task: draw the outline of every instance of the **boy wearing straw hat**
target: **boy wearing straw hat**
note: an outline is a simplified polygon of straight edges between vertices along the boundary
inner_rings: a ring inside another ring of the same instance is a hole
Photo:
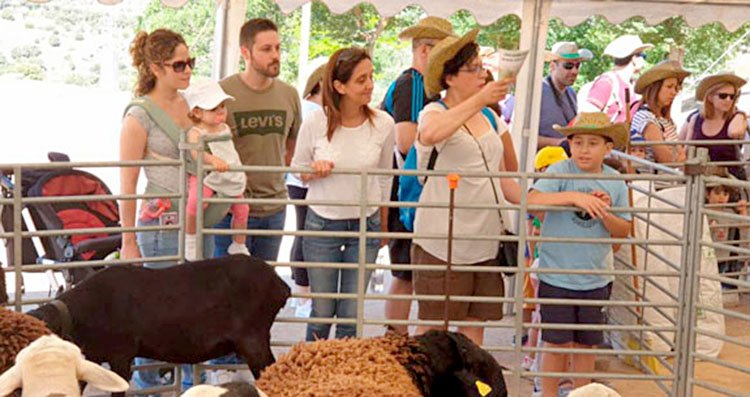
[[[425,91],[423,74],[427,66],[428,55],[434,46],[445,37],[453,35],[452,25],[449,21],[436,17],[426,17],[413,26],[406,29],[398,35],[401,40],[412,40],[412,63],[410,68],[404,71],[390,86],[380,108],[392,116],[396,124],[396,146],[394,150],[394,169],[401,169],[407,154],[413,144],[417,131],[417,121],[419,113],[425,106],[439,97],[437,96],[428,96]],[[411,263],[410,253],[411,239],[394,239],[389,242],[390,263],[403,264]],[[410,295],[413,291],[411,271],[392,270],[393,279],[389,288],[389,294],[403,294]],[[406,320],[410,314],[411,302],[407,300],[386,300],[385,313],[387,319]],[[389,211],[388,232],[408,232],[400,221],[398,208],[393,208]],[[399,179],[395,175],[391,193],[391,201],[398,201]],[[402,325],[392,325],[388,327],[400,333],[407,333],[409,327]]]
[[[614,147],[625,147],[629,136],[626,125],[622,123],[612,124],[605,113],[581,113],[571,127],[554,126],[556,130],[567,137],[573,158],[558,162],[547,169],[546,173],[591,174],[589,179],[554,179],[542,178],[535,183],[528,196],[528,205],[576,206],[581,211],[548,211],[543,214],[542,237],[592,238],[600,239],[624,238],[628,235],[631,218],[629,213],[611,213],[610,207],[629,207],[627,189],[623,180],[596,179],[597,174],[611,175],[619,172],[604,164],[604,160]],[[608,256],[612,254],[612,245],[608,243],[562,243],[544,242],[539,245],[539,270],[612,270]],[[613,276],[597,274],[564,274],[543,272],[538,275],[539,283],[538,298],[566,299],[609,300]],[[542,323],[565,324],[603,324],[602,306],[568,305],[555,305],[542,303],[540,307]],[[599,331],[545,329],[541,335],[546,347],[563,348],[591,348],[603,342],[603,333]],[[568,368],[567,353],[543,353],[541,371],[546,372],[566,372]],[[570,368],[573,372],[586,373],[594,372],[594,356],[589,354],[573,354]],[[558,396],[558,379],[544,377],[542,381],[543,396]],[[575,378],[574,384],[577,388],[588,383],[591,379]]]
[[[559,146],[565,142],[564,136],[554,130],[553,125],[567,125],[577,116],[577,102],[576,93],[572,87],[578,76],[582,63],[593,59],[593,55],[588,49],[581,49],[573,42],[558,42],[553,45],[551,51],[547,51],[544,61],[549,62],[550,74],[543,80],[542,89],[541,107],[544,111],[540,113],[539,134],[537,145],[539,150],[547,146]]]

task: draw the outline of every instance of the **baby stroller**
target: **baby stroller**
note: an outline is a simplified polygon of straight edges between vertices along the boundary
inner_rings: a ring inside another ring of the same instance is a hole
[[[116,200],[104,201],[29,203],[23,204],[36,230],[67,230],[87,228],[119,227],[119,212]],[[40,255],[31,239],[25,238],[22,242],[22,264],[60,263],[77,261],[100,260],[120,248],[122,235],[118,232],[39,237],[44,253]],[[61,169],[24,169],[21,184],[23,197],[81,196],[88,195],[111,195],[111,192],[104,182],[94,175],[84,171],[71,168]],[[58,292],[72,287],[97,270],[96,268],[85,268],[65,269],[62,272],[66,285],[58,287]],[[0,207],[2,231],[13,232],[13,206]],[[4,198],[13,198],[15,181],[8,174],[0,175],[0,186]],[[13,239],[7,239],[5,243],[8,263],[12,266],[14,262],[14,250]],[[51,162],[69,162],[69,156],[53,152],[47,155]],[[25,218],[22,223],[22,231],[28,231]]]

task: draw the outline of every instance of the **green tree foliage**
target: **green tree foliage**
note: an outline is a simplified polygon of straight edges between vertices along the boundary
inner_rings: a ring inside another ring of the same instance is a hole
[[[14,48],[11,52],[11,57],[15,60],[21,62],[30,60],[37,59],[41,56],[42,52],[38,46],[30,45],[25,45]]]
[[[21,63],[13,65],[10,71],[13,72],[18,73],[26,79],[33,80],[45,80],[45,70],[43,66],[38,64],[32,63]]]
[[[64,80],[66,84],[70,84],[82,86],[93,86],[97,84],[99,80],[98,74],[91,74],[85,75],[78,73],[73,72],[67,75]]]
[[[558,19],[551,20],[547,41],[547,49],[559,41],[574,41],[582,48],[589,48],[596,56],[582,68],[577,83],[579,85],[591,80],[612,67],[612,59],[601,55],[608,44],[622,34],[634,34],[640,36],[644,42],[653,44],[655,47],[647,53],[647,64],[653,65],[667,58],[672,48],[682,48],[686,51],[683,61],[686,68],[695,72],[701,72],[711,65],[738,39],[750,28],[750,22],[734,32],[728,32],[718,23],[692,28],[680,17],[669,18],[658,24],[650,27],[642,17],[631,18],[618,25],[613,25],[601,17],[591,17],[579,25],[571,27],[565,25]],[[725,62],[733,57],[727,57],[708,72],[713,72],[725,66]]]
[[[136,23],[136,29],[150,32],[159,28],[164,28],[172,30],[181,34],[189,46],[192,55],[197,58],[194,74],[205,77],[210,76],[213,62],[213,38],[216,7],[214,1],[189,1],[183,7],[176,9],[164,7],[159,0],[152,0],[138,19]]]
[[[631,18],[615,26],[602,17],[592,17],[577,26],[567,26],[558,19],[551,20],[546,44],[549,49],[556,41],[576,41],[580,47],[590,49],[596,56],[583,67],[576,85],[581,85],[612,67],[612,59],[600,56],[609,42],[623,34],[637,34],[646,42],[654,44],[655,48],[649,52],[647,61],[651,66],[666,58],[673,48],[683,48],[685,52],[684,63],[687,68],[694,71],[703,71],[722,55],[730,45],[750,29],[750,22],[734,32],[728,32],[718,23],[692,29],[681,17],[669,18],[656,25],[648,25],[642,17]],[[410,6],[394,17],[383,19],[372,5],[364,2],[341,14],[332,14],[324,3],[314,2],[312,6],[309,58],[327,57],[340,48],[352,46],[366,47],[373,56],[376,85],[375,98],[383,94],[388,85],[410,63],[410,44],[397,39],[399,32],[417,22],[426,13],[418,6]],[[196,71],[200,75],[208,75],[212,50],[213,2],[189,2],[186,7],[176,10],[162,7],[157,0],[152,0],[138,24],[139,29],[151,30],[157,27],[167,27],[182,33],[200,61]],[[301,11],[296,10],[287,15],[283,14],[273,0],[248,0],[246,18],[267,18],[278,24],[282,40],[282,68],[281,79],[291,83],[296,82],[299,51]],[[473,28],[482,28],[478,40],[480,45],[496,48],[517,49],[520,41],[521,19],[514,15],[507,15],[486,26],[480,26],[470,12],[460,11],[449,18],[457,34],[462,34]],[[712,71],[725,67],[724,62],[719,62]]]
[[[61,43],[59,37],[56,35],[51,35],[48,40],[48,44],[53,47],[59,47]]]
[[[14,21],[15,19],[15,17],[12,9],[10,8],[5,8],[0,14],[0,18],[5,19],[3,20]]]

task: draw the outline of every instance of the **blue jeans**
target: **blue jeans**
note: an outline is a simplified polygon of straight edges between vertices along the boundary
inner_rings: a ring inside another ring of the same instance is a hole
[[[266,261],[276,261],[278,257],[282,236],[256,236],[248,235],[246,239],[246,245],[251,255],[258,257]],[[272,230],[283,230],[286,216],[285,209],[277,213],[264,217],[256,217],[250,216],[248,219],[247,229]],[[215,244],[214,257],[220,257],[227,256],[227,250],[232,241],[232,236],[228,235],[215,235],[214,240]],[[210,364],[243,364],[246,362],[234,353],[216,359],[210,360]],[[231,228],[231,215],[228,215],[213,228],[220,229],[227,229]]]
[[[246,245],[251,255],[255,256],[267,261],[277,261],[282,236],[256,236],[248,235],[246,241]],[[277,213],[263,217],[255,217],[251,215],[248,219],[247,229],[272,230],[283,230],[285,222],[286,213],[285,209]],[[214,238],[215,244],[214,257],[220,257],[227,256],[227,250],[232,241],[232,235],[216,235]],[[213,228],[220,229],[231,229],[231,215],[228,215]]]
[[[358,263],[359,255],[359,238],[313,237],[306,236],[303,240],[303,254],[305,261],[316,262]],[[316,293],[357,293],[357,285],[358,269],[308,268],[311,292]],[[357,314],[357,301],[353,299],[332,299],[312,298],[312,309],[310,317],[329,318],[355,318]],[[359,219],[333,220],[324,218],[316,214],[313,210],[309,209],[306,216],[305,231],[359,231]],[[330,333],[331,324],[316,323],[307,325],[306,340],[327,339]],[[380,239],[368,238],[366,244],[366,252],[365,256],[367,263],[375,262],[379,248]],[[340,338],[356,336],[356,326],[352,324],[337,324],[335,337]],[[367,231],[381,231],[380,212],[378,211],[367,219]],[[367,287],[371,272],[367,271],[365,278],[365,290]]]
[[[177,255],[178,249],[178,231],[170,230],[171,231],[137,232],[137,242],[143,258],[162,256],[166,256]],[[157,370],[142,370],[133,372],[133,379],[136,385],[140,388],[149,388],[164,385],[165,381]],[[181,365],[183,377],[182,378],[182,388],[185,390],[192,386],[192,365]],[[176,265],[176,262],[144,262],[144,267],[155,268],[164,268]],[[213,239],[206,237],[204,239],[204,253],[213,253]],[[156,362],[156,360],[145,358],[136,357],[134,361],[135,365],[142,365]],[[138,221],[137,226],[159,226],[158,218],[150,221]],[[202,379],[205,376],[201,374]]]

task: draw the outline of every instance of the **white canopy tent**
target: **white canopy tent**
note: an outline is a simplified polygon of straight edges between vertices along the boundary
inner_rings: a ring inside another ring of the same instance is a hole
[[[539,117],[544,54],[549,18],[558,18],[568,25],[575,25],[594,15],[602,16],[614,24],[635,16],[644,17],[648,23],[655,24],[674,16],[682,16],[692,27],[718,21],[730,30],[735,30],[750,19],[750,0],[514,0],[364,0],[374,5],[381,15],[388,17],[395,15],[411,4],[420,6],[430,15],[447,17],[460,10],[466,10],[472,13],[480,24],[489,24],[505,15],[514,14],[522,18],[520,49],[530,49],[529,57],[517,78],[517,96],[512,135],[518,148],[522,167],[530,167],[535,151]],[[235,72],[240,56],[239,51],[238,32],[245,18],[247,0],[214,0],[217,5],[217,17],[215,29],[216,57],[213,76],[222,77]],[[334,13],[345,13],[363,0],[320,0]],[[283,12],[288,13],[310,2],[310,0],[275,0]],[[160,0],[166,7],[180,7],[192,0]],[[117,4],[124,0],[97,0],[103,4]],[[44,3],[51,0],[28,0],[37,3]]]
[[[344,13],[363,1],[371,2],[381,14],[386,17],[395,15],[409,5],[418,5],[431,15],[447,17],[460,10],[467,10],[473,14],[480,24],[488,24],[507,14],[515,14],[521,18],[521,37],[520,48],[531,50],[528,58],[517,79],[517,99],[512,134],[520,151],[521,164],[524,170],[530,169],[536,146],[541,100],[541,90],[544,56],[549,19],[558,18],[568,25],[578,24],[590,16],[599,15],[616,24],[634,16],[644,17],[648,23],[655,24],[673,16],[682,16],[692,27],[718,21],[730,30],[735,30],[750,19],[750,0],[507,0],[319,0],[326,4],[333,12]],[[215,37],[216,49],[215,76],[219,77],[234,73],[239,60],[238,32],[245,19],[247,0],[214,0],[217,6]],[[311,0],[275,0],[284,12],[290,12],[307,3]],[[689,372],[688,359],[679,359],[680,368],[675,368],[679,379],[684,379]],[[192,0],[160,0],[165,6],[179,7]],[[97,0],[104,4],[116,4],[125,0]],[[675,395],[690,395],[688,391],[680,388]],[[681,388],[688,387],[688,382],[678,382]],[[39,4],[50,0],[28,0]],[[677,350],[676,354],[685,355],[690,353]]]

